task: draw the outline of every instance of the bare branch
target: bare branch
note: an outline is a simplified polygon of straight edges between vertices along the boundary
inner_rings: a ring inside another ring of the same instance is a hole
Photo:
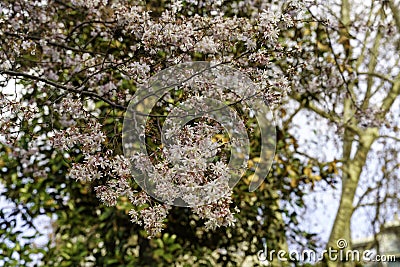
[[[379,78],[392,84],[395,82],[389,77],[380,73],[372,72],[357,72],[358,75],[363,75],[370,76],[374,77]]]
[[[392,14],[394,18],[395,23],[398,30],[400,33],[400,17],[399,8],[395,6],[393,0],[387,0],[389,8],[391,9],[392,13]]]
[[[42,82],[53,87],[73,93],[80,94],[87,96],[93,97],[99,100],[101,100],[113,107],[123,110],[126,110],[126,107],[113,102],[110,100],[92,91],[85,91],[83,86],[77,87],[69,87],[58,83],[48,79],[29,74],[26,73],[7,70],[0,70],[0,74],[2,74],[14,77],[21,77],[33,80]]]
[[[379,138],[391,139],[396,141],[399,142],[400,142],[400,138],[394,136],[384,135],[380,135]]]

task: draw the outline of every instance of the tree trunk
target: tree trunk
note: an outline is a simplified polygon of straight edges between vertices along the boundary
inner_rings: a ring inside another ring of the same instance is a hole
[[[354,266],[356,262],[346,261],[346,251],[351,250],[351,233],[350,228],[352,215],[354,210],[353,203],[356,191],[362,170],[362,169],[366,162],[368,152],[370,149],[372,144],[378,135],[378,128],[371,128],[360,134],[359,144],[354,158],[343,163],[342,191],[341,196],[340,203],[331,233],[326,250],[333,249],[337,250],[342,247],[344,258],[339,257],[335,261],[335,257],[326,257],[327,265],[330,266]],[[340,240],[344,240],[345,241],[339,244]],[[335,253],[334,255],[339,255],[339,253]]]

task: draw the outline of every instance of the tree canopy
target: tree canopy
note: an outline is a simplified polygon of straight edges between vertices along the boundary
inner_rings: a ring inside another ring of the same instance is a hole
[[[2,193],[10,205],[0,210],[0,259],[5,266],[33,265],[56,266],[262,266],[256,254],[265,246],[284,249],[291,243],[313,248],[318,244],[315,233],[304,231],[299,221],[306,207],[303,198],[319,185],[329,190],[341,183],[340,205],[327,246],[336,247],[339,239],[351,240],[351,219],[356,209],[365,206],[373,207],[377,218],[389,218],[390,214],[381,215],[382,205],[398,210],[398,186],[398,97],[400,93],[399,52],[400,21],[397,1],[358,3],[347,0],[323,3],[304,1],[185,1],[71,0],[14,1],[2,0],[0,4],[0,74],[2,78],[0,134],[0,158],[1,182],[5,188]],[[298,143],[301,136],[295,127],[297,114],[302,112],[329,123],[338,144],[339,156],[331,160],[313,156]],[[223,122],[210,117],[197,115],[186,121],[184,127],[171,123],[167,116],[182,118],[192,110],[213,114],[206,106],[210,104],[219,111],[218,103],[235,119],[230,133]],[[372,152],[382,156],[380,179],[364,180],[371,186],[364,188],[361,183]],[[42,227],[36,223],[43,215],[51,218],[50,232],[42,245],[37,244],[38,237],[43,236]],[[267,135],[263,129],[264,108],[275,115],[277,123]],[[139,138],[147,155],[127,152],[126,143],[133,144]],[[192,185],[211,188],[205,196],[197,192],[180,194],[175,188],[196,188]],[[244,161],[241,171],[230,168],[229,161],[236,156]],[[184,69],[191,62],[205,64],[205,68],[193,74],[193,69]],[[373,148],[381,139],[383,146],[395,147],[390,150]],[[231,149],[243,146],[249,151],[241,158],[241,152]],[[16,91],[9,95],[5,91],[14,81]],[[225,66],[240,73],[220,72]],[[140,116],[146,118],[143,125],[136,126]],[[153,96],[159,101],[146,109]],[[243,133],[244,139],[231,134],[236,131]],[[238,178],[234,185],[230,177],[233,172]],[[265,171],[259,178],[257,168]],[[149,94],[141,94],[143,87]],[[170,124],[169,131],[162,132]]]

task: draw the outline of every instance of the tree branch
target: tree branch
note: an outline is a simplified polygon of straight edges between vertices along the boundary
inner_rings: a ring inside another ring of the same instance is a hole
[[[313,103],[302,98],[300,94],[296,93],[290,95],[291,98],[297,101],[304,107],[315,112],[317,114],[324,118],[325,118],[337,124],[341,124],[340,118],[333,115],[326,111],[319,108],[313,104]],[[357,134],[359,134],[359,129],[355,126],[348,123],[350,121],[344,121],[344,127],[345,127],[353,132]]]
[[[380,42],[382,38],[382,34],[380,29],[378,29],[373,45],[371,53],[372,55],[368,65],[368,73],[373,73],[375,70],[378,63],[378,55]],[[373,84],[373,76],[369,75],[367,77],[367,87],[364,99],[363,98],[362,109],[365,110],[368,106],[370,101],[372,88]]]
[[[391,139],[397,142],[400,142],[400,138],[394,136],[384,135],[380,135],[379,138]]]
[[[380,116],[380,119],[384,118],[384,117],[390,109],[393,103],[396,99],[396,98],[400,96],[400,74],[399,74],[394,81],[393,85],[391,89],[383,101],[381,106],[381,110],[383,111]]]
[[[49,41],[46,43],[52,46],[57,47],[64,49],[73,51],[79,53],[86,53],[102,55],[103,55],[104,57],[105,53],[95,51],[91,51],[78,48],[71,47],[64,44],[58,43],[53,41]],[[37,41],[39,41],[43,39],[42,37],[27,35],[17,34],[10,32],[4,32],[5,34],[6,35],[19,38],[23,38],[32,40]]]
[[[89,96],[97,99],[103,101],[111,106],[122,110],[126,110],[126,107],[113,102],[110,100],[92,91],[88,91],[82,90],[85,88],[81,86],[77,87],[69,87],[58,83],[48,79],[29,74],[26,73],[7,70],[0,70],[0,74],[2,74],[14,77],[21,77],[33,80],[42,82],[53,87],[73,93],[85,95],[85,96]]]
[[[389,77],[385,75],[379,73],[373,72],[357,72],[358,75],[363,75],[372,76],[378,78],[379,78],[388,82],[392,84],[395,82]]]
[[[394,2],[391,0],[387,0],[390,10],[391,8],[392,13],[396,26],[398,30],[399,33],[400,31],[400,17],[399,8],[395,6]]]

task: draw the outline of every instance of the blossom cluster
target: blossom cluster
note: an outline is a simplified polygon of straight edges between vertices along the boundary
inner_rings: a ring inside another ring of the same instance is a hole
[[[187,125],[176,134],[170,137],[174,139],[174,142],[165,146],[162,151],[161,159],[154,167],[154,173],[148,174],[155,185],[155,194],[168,204],[173,204],[176,199],[180,198],[191,207],[200,203],[214,202],[217,198],[230,196],[230,189],[228,185],[229,179],[229,170],[227,164],[222,161],[215,161],[213,160],[221,149],[221,144],[211,138],[218,133],[218,129],[201,122],[193,126]],[[209,189],[204,194],[200,194],[196,189],[197,186],[205,186]],[[134,160],[135,166],[140,166],[141,160],[145,155],[138,155]]]
[[[173,140],[155,153],[153,166],[143,160],[144,155],[134,155],[128,159],[118,154],[109,142],[110,136],[103,126],[102,107],[117,111],[124,111],[133,98],[138,85],[145,82],[155,73],[177,63],[202,59],[216,64],[231,63],[257,83],[257,87],[249,87],[228,73],[214,84],[207,83],[207,79],[184,85],[185,93],[177,102],[196,97],[204,97],[227,100],[234,103],[253,98],[263,98],[270,104],[289,90],[289,81],[284,77],[287,73],[270,68],[270,58],[283,59],[288,48],[281,46],[279,38],[280,31],[296,25],[296,12],[289,13],[274,9],[265,1],[234,1],[230,3],[197,0],[193,1],[171,1],[165,9],[158,9],[142,1],[114,0],[75,0],[62,4],[58,1],[41,1],[5,0],[0,3],[0,37],[10,49],[0,49],[0,73],[7,81],[18,78],[28,81],[26,87],[41,96],[47,107],[35,107],[34,103],[9,102],[0,93],[2,114],[13,114],[21,119],[1,115],[0,134],[4,136],[9,145],[19,138],[28,138],[28,133],[19,132],[18,122],[28,121],[38,114],[37,109],[47,109],[40,114],[58,122],[51,128],[36,128],[44,135],[31,142],[31,149],[14,149],[26,165],[32,165],[34,155],[45,163],[47,159],[39,157],[37,146],[63,152],[70,165],[69,177],[83,183],[101,183],[95,189],[96,195],[106,205],[115,206],[122,197],[126,197],[134,207],[129,211],[133,221],[143,225],[151,237],[160,232],[171,205],[180,200],[190,204],[204,203],[191,209],[206,221],[207,228],[232,225],[235,220],[230,207],[232,203],[229,174],[236,171],[229,168],[225,142],[233,145],[240,141],[233,138],[226,142],[215,141],[216,136],[224,135],[215,123],[200,121],[182,128],[171,127],[165,136]],[[131,167],[145,171],[153,167],[153,180],[156,185],[156,194],[167,204],[160,204],[143,191],[134,190]],[[166,96],[160,104],[168,112],[177,105],[175,96]],[[225,84],[230,80],[236,80],[241,92],[232,92]],[[182,189],[191,188],[195,191],[196,186],[202,186],[208,190],[206,195]],[[289,1],[293,11],[302,8],[295,3],[302,1]],[[46,175],[46,168],[38,168],[36,175]],[[81,157],[68,157],[72,153]],[[244,106],[244,112],[251,112]]]

